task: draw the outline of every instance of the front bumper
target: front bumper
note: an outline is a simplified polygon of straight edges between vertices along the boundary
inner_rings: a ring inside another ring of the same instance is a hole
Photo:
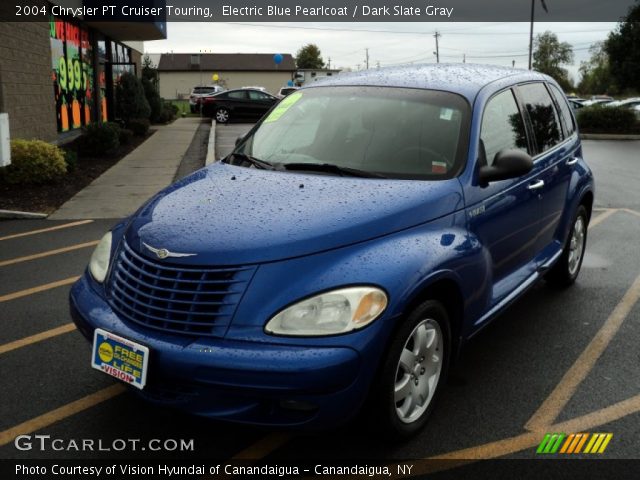
[[[198,415],[250,424],[287,426],[326,427],[338,425],[346,421],[356,413],[363,401],[369,388],[370,375],[359,375],[362,363],[361,356],[356,350],[348,347],[313,347],[246,342],[217,338],[193,338],[163,334],[121,321],[102,297],[94,289],[86,273],[72,288],[70,296],[70,309],[74,322],[86,338],[91,342],[94,329],[99,327],[148,346],[150,350],[147,384],[142,391],[131,389],[150,401],[182,409]]]

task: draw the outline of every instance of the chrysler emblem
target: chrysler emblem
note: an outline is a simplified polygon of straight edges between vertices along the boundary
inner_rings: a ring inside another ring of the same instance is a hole
[[[160,259],[164,259],[170,257],[177,258],[184,257],[188,257],[198,255],[193,253],[182,253],[172,252],[164,248],[160,248],[160,249],[153,247],[149,245],[144,242],[141,243],[150,251],[155,254]]]

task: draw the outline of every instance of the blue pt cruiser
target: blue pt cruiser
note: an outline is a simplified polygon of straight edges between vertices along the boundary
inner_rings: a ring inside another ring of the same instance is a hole
[[[593,175],[584,161],[575,119],[562,91],[553,79],[535,72],[465,64],[412,66],[347,74],[302,89],[281,101],[238,143],[231,155],[161,191],[130,217],[107,233],[95,250],[85,275],[72,287],[71,313],[80,331],[93,343],[92,366],[125,382],[146,399],[208,417],[252,424],[313,427],[338,425],[362,410],[371,413],[376,423],[395,436],[411,435],[424,425],[443,386],[448,367],[463,345],[539,279],[561,287],[574,283],[581,266],[594,197]]]

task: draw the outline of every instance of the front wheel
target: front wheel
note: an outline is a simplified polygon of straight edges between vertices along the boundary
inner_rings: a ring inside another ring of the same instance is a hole
[[[226,123],[229,121],[230,115],[229,111],[225,108],[220,108],[216,110],[215,117],[217,122],[222,123]]]
[[[430,299],[422,304],[413,311],[395,335],[378,379],[372,391],[372,421],[395,438],[408,437],[418,432],[425,424],[433,409],[447,373],[450,354],[450,331],[448,315],[441,303]]]
[[[565,287],[574,283],[579,273],[583,261],[587,237],[588,215],[586,208],[581,204],[576,213],[567,243],[560,258],[556,264],[548,273],[546,277],[549,284],[560,287]]]

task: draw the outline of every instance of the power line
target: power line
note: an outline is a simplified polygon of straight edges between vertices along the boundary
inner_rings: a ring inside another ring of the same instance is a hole
[[[424,35],[433,35],[432,31],[417,31],[395,30],[371,29],[360,29],[338,28],[319,27],[288,25],[268,25],[252,23],[238,22],[218,22],[222,24],[247,26],[278,29],[276,28],[311,30],[326,31],[377,33],[401,34]],[[521,35],[526,32],[519,31],[515,32],[474,32],[459,30],[443,30],[443,34],[452,35]],[[558,34],[591,33],[602,33],[612,31],[609,29],[604,30],[587,30],[559,32],[554,32]],[[482,26],[478,26],[480,29]]]

